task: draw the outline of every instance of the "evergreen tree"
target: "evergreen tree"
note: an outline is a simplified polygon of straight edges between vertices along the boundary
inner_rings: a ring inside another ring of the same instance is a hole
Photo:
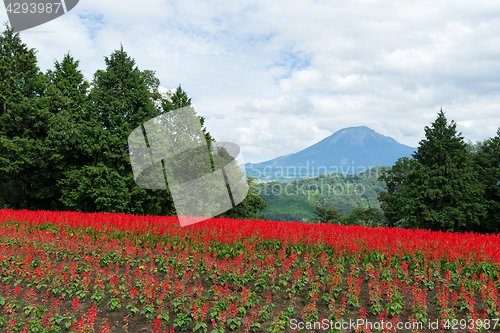
[[[168,113],[182,108],[191,107],[191,103],[192,99],[188,97],[187,93],[182,88],[180,84],[173,93],[170,91],[165,94],[159,94],[157,89],[159,85],[151,84],[152,88],[152,98],[157,106],[158,115]],[[160,206],[168,208],[164,209],[164,213],[175,216],[176,212],[172,198],[168,188],[167,189],[168,194],[164,196]],[[198,116],[207,146],[209,152],[212,152],[212,145],[215,140],[213,138],[204,126],[205,118]],[[196,139],[197,134],[193,133],[191,139]],[[211,166],[213,171],[214,166],[211,160]],[[150,77],[149,82],[154,82]]]
[[[385,225],[391,227],[402,226],[406,226],[406,216],[403,211],[403,208],[406,207],[408,199],[407,196],[407,182],[409,175],[415,168],[418,163],[416,160],[405,157],[399,159],[392,168],[381,168],[381,174],[378,180],[385,182],[386,190],[382,191],[378,194],[378,199],[381,203],[381,209],[384,211]]]
[[[98,211],[143,214],[158,214],[162,212],[161,197],[165,196],[165,191],[149,190],[138,187],[135,183],[128,154],[128,135],[137,127],[157,114],[143,73],[135,65],[135,61],[128,57],[123,47],[104,59],[107,66],[106,70],[99,70],[95,73],[88,100],[82,113],[80,122],[83,126],[81,151],[83,163],[65,172],[65,178],[59,182],[63,195],[61,199],[67,208],[89,212]]]
[[[473,156],[475,164],[475,169],[477,169],[479,174],[478,182],[483,184],[484,189],[484,197],[483,202],[486,209],[486,216],[481,224],[481,231],[489,233],[496,233],[500,232],[500,128],[499,128],[495,137],[486,140],[482,143],[476,143]]]
[[[45,208],[50,199],[46,189],[50,181],[47,175],[50,165],[47,160],[47,148],[44,141],[47,135],[48,125],[51,114],[42,108],[40,104],[44,97],[47,81],[45,77],[38,68],[35,49],[27,49],[26,44],[22,43],[18,33],[14,33],[12,28],[7,27],[0,37],[0,205],[18,209],[24,208],[31,209]]]
[[[436,230],[461,231],[480,231],[480,222],[484,217],[485,209],[482,203],[483,191],[477,180],[477,174],[473,169],[466,143],[460,133],[457,134],[455,121],[448,124],[445,114],[441,110],[431,127],[425,127],[425,139],[420,142],[418,149],[413,157],[418,163],[413,171],[408,174],[408,182],[405,196],[406,201],[402,211],[410,226],[417,228],[422,228]]]
[[[1,44],[0,75],[0,106],[2,110],[0,128],[0,204],[15,208],[48,209],[66,209],[90,212],[96,211],[172,215],[176,212],[169,190],[144,189],[136,185],[128,153],[128,136],[132,131],[158,115],[191,105],[191,100],[179,85],[175,92],[162,95],[158,90],[160,82],[151,70],[140,71],[122,48],[104,60],[108,68],[96,72],[91,86],[84,78],[78,67],[79,63],[68,54],[45,75],[40,72],[36,64],[35,51],[26,47],[12,29],[7,28],[0,40]],[[266,205],[258,196],[249,194],[247,198],[229,213],[232,217],[251,217]],[[213,139],[203,126],[205,118],[199,117],[208,149],[212,151]],[[215,184],[207,192],[209,198],[216,194]]]
[[[59,181],[62,193],[62,201],[67,208],[90,212],[94,211],[121,212],[139,214],[148,214],[175,215],[176,211],[168,186],[164,189],[145,189],[137,185],[132,172],[130,158],[128,154],[128,137],[134,129],[142,126],[146,121],[179,108],[190,106],[191,100],[179,85],[177,91],[163,96],[158,92],[159,82],[152,71],[140,71],[133,61],[122,48],[105,59],[107,68],[96,72],[83,112],[77,113],[83,128],[79,128],[81,141],[79,152],[82,156],[79,160],[84,162],[79,165],[72,166],[64,173],[65,178]],[[205,138],[212,141],[210,134],[203,128]],[[153,139],[148,135],[146,141]]]
[[[60,149],[57,153],[66,156],[57,164],[64,164],[77,165],[76,160],[81,164],[82,155],[77,152],[77,147],[82,148],[81,142],[83,133],[83,123],[84,110],[88,101],[88,95],[87,91],[90,86],[79,69],[79,61],[74,59],[68,52],[61,62],[55,61],[55,70],[49,70],[46,75],[50,81],[46,94],[45,103],[45,107],[54,115],[51,119],[50,124],[50,129],[48,135],[49,142],[57,149]]]
[[[50,70],[46,73],[49,83],[43,102],[44,108],[49,111],[52,116],[49,123],[49,129],[46,143],[49,149],[47,160],[51,167],[50,171],[45,175],[51,179],[50,184],[46,187],[46,191],[50,192],[51,204],[44,209],[55,210],[61,210],[66,208],[60,200],[62,194],[56,181],[64,178],[64,172],[79,165],[85,164],[85,156],[81,153],[83,128],[81,121],[83,114],[83,110],[88,99],[87,92],[89,85],[78,68],[79,62],[68,53],[61,62],[55,61],[55,70]]]
[[[180,85],[179,85],[175,92],[169,92],[163,97],[161,101],[161,105],[163,113],[169,112],[175,110],[191,105],[191,99],[187,95],[182,89]]]

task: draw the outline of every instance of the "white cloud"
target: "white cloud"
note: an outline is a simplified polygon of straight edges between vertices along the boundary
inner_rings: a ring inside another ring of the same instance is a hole
[[[500,36],[500,3],[496,1],[412,1],[398,2],[381,0],[338,2],[320,0],[308,1],[229,1],[215,0],[209,3],[197,0],[170,1],[152,0],[144,3],[128,0],[85,0],[66,15],[43,25],[21,33],[21,37],[28,46],[36,48],[40,67],[45,71],[69,51],[79,61],[86,78],[91,79],[95,70],[105,68],[104,58],[120,47],[120,43],[140,68],[154,70],[165,89],[175,88],[179,83],[191,98],[199,113],[207,118],[206,126],[219,141],[234,142],[242,146],[245,161],[255,162],[298,151],[345,127],[364,125],[414,147],[424,136],[424,128],[433,121],[441,107],[449,119],[454,119],[466,140],[481,140],[494,135],[500,124]],[[0,10],[0,20],[7,21],[7,14]],[[35,33],[42,31],[56,31],[56,33]]]

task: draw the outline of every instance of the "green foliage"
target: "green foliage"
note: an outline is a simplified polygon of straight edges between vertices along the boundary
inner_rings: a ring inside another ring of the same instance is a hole
[[[379,193],[378,198],[381,203],[380,206],[384,213],[385,221],[385,225],[393,227],[397,226],[402,223],[403,223],[405,216],[402,210],[406,206],[407,200],[406,193],[407,181],[409,173],[413,171],[418,162],[416,160],[403,157],[398,160],[392,168],[381,168],[381,174],[379,180],[385,182],[386,186],[386,190]]]
[[[44,142],[47,135],[48,124],[51,117],[50,113],[42,107],[47,79],[39,70],[34,49],[28,49],[26,44],[22,43],[18,34],[7,26],[0,38],[0,164],[0,206],[7,205],[12,208],[19,209],[25,208],[30,209],[40,208],[51,201],[46,199],[50,194],[45,189],[49,182],[46,176],[51,167],[46,158],[50,153]]]
[[[123,212],[139,214],[159,213],[159,204],[161,193],[140,188],[135,184],[128,154],[128,136],[132,130],[139,126],[145,121],[154,117],[157,112],[150,98],[150,93],[143,76],[133,61],[122,49],[112,53],[110,58],[104,58],[108,69],[96,71],[84,112],[80,115],[83,126],[81,138],[82,146],[78,148],[79,164],[68,168],[64,173],[65,177],[58,182],[62,192],[62,201],[65,206],[73,210],[88,212],[100,211],[109,212]]]
[[[450,125],[441,109],[431,128],[425,127],[426,139],[421,141],[418,149],[414,157],[419,164],[413,173],[409,174],[410,188],[409,195],[414,201],[405,209],[408,213],[408,222],[414,227],[438,230],[461,231],[478,231],[481,219],[484,218],[484,207],[481,201],[483,194],[482,188],[477,186],[477,174],[473,168],[465,142],[456,129],[456,125],[453,120]]]
[[[347,217],[341,220],[341,224],[347,225],[351,225],[353,224],[358,225],[369,226],[374,227],[379,226],[384,224],[384,215],[382,211],[376,208],[372,207],[362,208],[357,206]]]
[[[67,54],[61,62],[55,61],[55,71],[49,70],[47,74],[49,81],[44,102],[44,107],[50,111],[53,116],[50,120],[46,143],[49,148],[51,153],[47,158],[48,163],[52,166],[50,173],[45,175],[51,180],[62,179],[65,171],[80,164],[84,163],[83,156],[79,153],[77,148],[82,142],[83,127],[81,120],[83,113],[83,108],[88,99],[87,90],[90,86],[79,69],[79,61]],[[59,199],[62,195],[61,190],[56,181],[49,181],[45,191],[50,192],[52,204],[49,209],[65,209],[64,205]]]
[[[272,213],[267,213],[264,218],[273,221],[301,221],[301,219],[300,217],[296,217],[294,214],[285,212],[270,212]]]
[[[441,109],[437,118],[430,127],[425,127],[426,139],[421,141],[417,150],[412,159],[400,159],[392,169],[382,173],[380,179],[387,183],[387,191],[379,196],[388,224],[394,226],[398,225],[435,230],[464,231],[481,231],[480,221],[484,218],[485,208],[482,200],[484,191],[482,186],[478,186],[478,175],[473,166],[467,145],[456,129],[456,125],[453,121],[449,124]]]
[[[179,85],[174,93],[169,92],[164,96],[161,97],[160,102],[161,107],[160,114],[166,113],[177,109],[191,105],[191,98],[188,97],[185,91],[182,90],[181,85]],[[215,140],[206,129],[206,127],[204,127],[205,119],[204,117],[199,117],[203,132],[206,140],[208,144],[209,151],[211,152],[212,144]]]
[[[113,298],[107,304],[110,311],[114,311],[121,308],[121,303],[119,299],[117,298]]]
[[[315,205],[315,208],[313,212],[316,216],[313,220],[314,222],[325,223],[338,224],[344,216],[344,214],[343,213],[339,213],[339,208],[332,206],[328,207],[324,206]]]
[[[481,231],[489,233],[498,233],[500,230],[500,146],[500,127],[495,137],[486,140],[482,143],[476,143],[471,151],[474,168],[478,173],[478,180],[484,189],[483,203],[486,210],[486,215],[481,224]]]

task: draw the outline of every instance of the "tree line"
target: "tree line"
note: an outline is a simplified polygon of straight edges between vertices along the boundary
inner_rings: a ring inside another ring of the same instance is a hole
[[[96,71],[91,82],[86,80],[79,68],[79,62],[68,53],[60,61],[55,61],[54,68],[43,73],[37,65],[36,51],[27,47],[13,30],[7,26],[0,38],[0,207],[37,210],[69,210],[87,212],[117,212],[144,215],[175,215],[176,211],[169,189],[165,190],[144,189],[136,185],[128,152],[128,137],[133,130],[145,122],[162,114],[191,105],[191,100],[180,85],[175,92],[163,93],[159,91],[160,81],[152,70],[139,70],[133,58],[129,57],[122,47],[105,58],[106,69]],[[244,201],[222,216],[238,218],[254,218],[267,207],[265,203],[256,193],[249,178],[250,191]],[[214,140],[204,126],[204,117],[199,118],[209,150]]]

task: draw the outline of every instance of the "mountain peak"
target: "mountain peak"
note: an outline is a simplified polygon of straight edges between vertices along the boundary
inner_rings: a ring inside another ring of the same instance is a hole
[[[339,141],[343,143],[351,146],[355,145],[359,146],[363,146],[366,140],[387,141],[395,142],[395,140],[391,138],[382,135],[373,130],[366,126],[360,126],[354,127],[345,128],[336,132],[322,141],[328,141],[327,146],[339,142]]]
[[[366,126],[360,126],[341,129],[326,138],[307,148],[295,153],[273,159],[265,162],[248,164],[247,175],[263,179],[263,174],[267,170],[272,173],[275,170],[280,171],[307,167],[305,174],[315,174],[313,170],[309,171],[309,167],[334,172],[342,168],[349,166],[352,171],[360,172],[368,169],[374,166],[390,166],[394,164],[398,158],[411,155],[416,149],[402,144],[391,138],[380,134]],[[303,171],[300,169],[295,176],[303,177]]]

